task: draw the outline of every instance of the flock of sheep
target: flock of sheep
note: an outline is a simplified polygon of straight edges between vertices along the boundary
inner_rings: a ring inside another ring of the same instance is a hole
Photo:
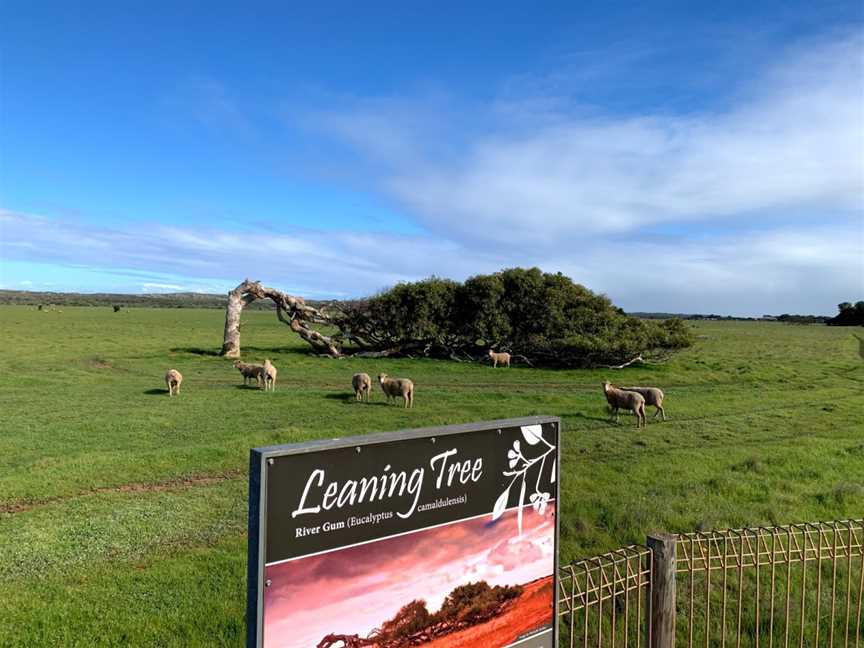
[[[602,384],[611,415],[618,422],[620,409],[632,411],[637,418],[637,427],[646,427],[645,405],[655,406],[654,418],[661,414],[663,422],[667,419],[663,406],[664,394],[661,389],[654,387],[616,387],[607,381]],[[267,391],[276,391],[277,368],[266,358],[263,364],[252,364],[236,361],[232,364],[241,374],[245,385],[254,379],[258,387]],[[386,374],[382,373],[378,375],[378,383],[388,402],[392,399],[401,399],[403,408],[413,408],[415,387],[413,381],[407,378],[391,378]],[[363,372],[352,375],[352,385],[355,401],[369,403],[372,388],[372,380],[368,374]],[[181,373],[175,369],[170,369],[164,374],[169,396],[179,395],[181,385],[183,378]],[[510,367],[511,356],[507,353],[496,353],[490,350],[489,355],[495,368],[499,365]]]
[[[234,362],[233,366],[240,371],[244,381],[244,385],[249,383],[250,379],[255,379],[258,386],[266,391],[275,391],[276,381],[278,372],[276,368],[269,359],[265,359],[264,364],[249,364],[238,361]],[[183,380],[182,374],[177,369],[169,369],[165,375],[165,381],[168,391],[169,396],[179,395],[180,391],[180,387]]]

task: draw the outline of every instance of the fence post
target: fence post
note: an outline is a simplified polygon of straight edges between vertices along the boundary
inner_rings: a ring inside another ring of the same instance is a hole
[[[646,641],[647,648],[675,648],[676,614],[676,536],[665,533],[657,533],[647,536],[647,545],[651,550],[651,582],[649,591],[651,616],[650,625],[651,629],[650,640]]]

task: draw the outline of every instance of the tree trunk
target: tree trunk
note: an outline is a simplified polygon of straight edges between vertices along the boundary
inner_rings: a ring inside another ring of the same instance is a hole
[[[286,324],[317,351],[335,357],[341,356],[341,349],[336,341],[311,328],[307,321],[323,324],[333,324],[332,320],[329,316],[306,304],[303,298],[290,295],[275,289],[262,286],[260,282],[247,279],[228,293],[225,325],[221,355],[232,358],[240,357],[240,320],[243,309],[249,304],[259,299],[269,298],[276,303],[278,319]]]
[[[242,311],[245,306],[254,301],[258,297],[252,297],[248,294],[244,294],[247,287],[250,283],[248,279],[228,293],[228,303],[226,309],[226,318],[221,355],[230,358],[240,358],[240,324]]]
[[[375,640],[367,638],[361,638],[357,635],[348,635],[331,633],[326,636],[317,644],[317,648],[329,648],[339,641],[344,648],[360,648],[376,644]]]

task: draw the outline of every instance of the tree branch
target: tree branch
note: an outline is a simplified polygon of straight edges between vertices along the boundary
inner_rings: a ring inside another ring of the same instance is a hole
[[[621,369],[638,362],[643,364],[645,361],[641,354],[631,360],[619,365],[603,365],[602,368],[613,369]]]
[[[260,282],[247,279],[228,293],[228,303],[226,307],[226,320],[221,355],[228,357],[240,357],[240,318],[243,308],[257,300],[269,298],[276,304],[278,319],[287,325],[319,353],[324,353],[333,357],[341,356],[341,346],[333,339],[311,328],[308,323],[329,324],[334,323],[330,316],[307,304],[302,297],[293,296],[273,288],[263,286]]]

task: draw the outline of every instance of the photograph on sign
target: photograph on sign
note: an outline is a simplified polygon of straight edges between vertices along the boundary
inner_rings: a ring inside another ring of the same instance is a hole
[[[504,648],[510,646],[550,648],[554,645],[558,447],[558,424],[554,422],[482,427],[450,434],[445,427],[378,442],[269,456],[262,463],[263,512],[257,522],[260,526],[262,581],[257,645],[268,647],[339,648],[422,646]]]

